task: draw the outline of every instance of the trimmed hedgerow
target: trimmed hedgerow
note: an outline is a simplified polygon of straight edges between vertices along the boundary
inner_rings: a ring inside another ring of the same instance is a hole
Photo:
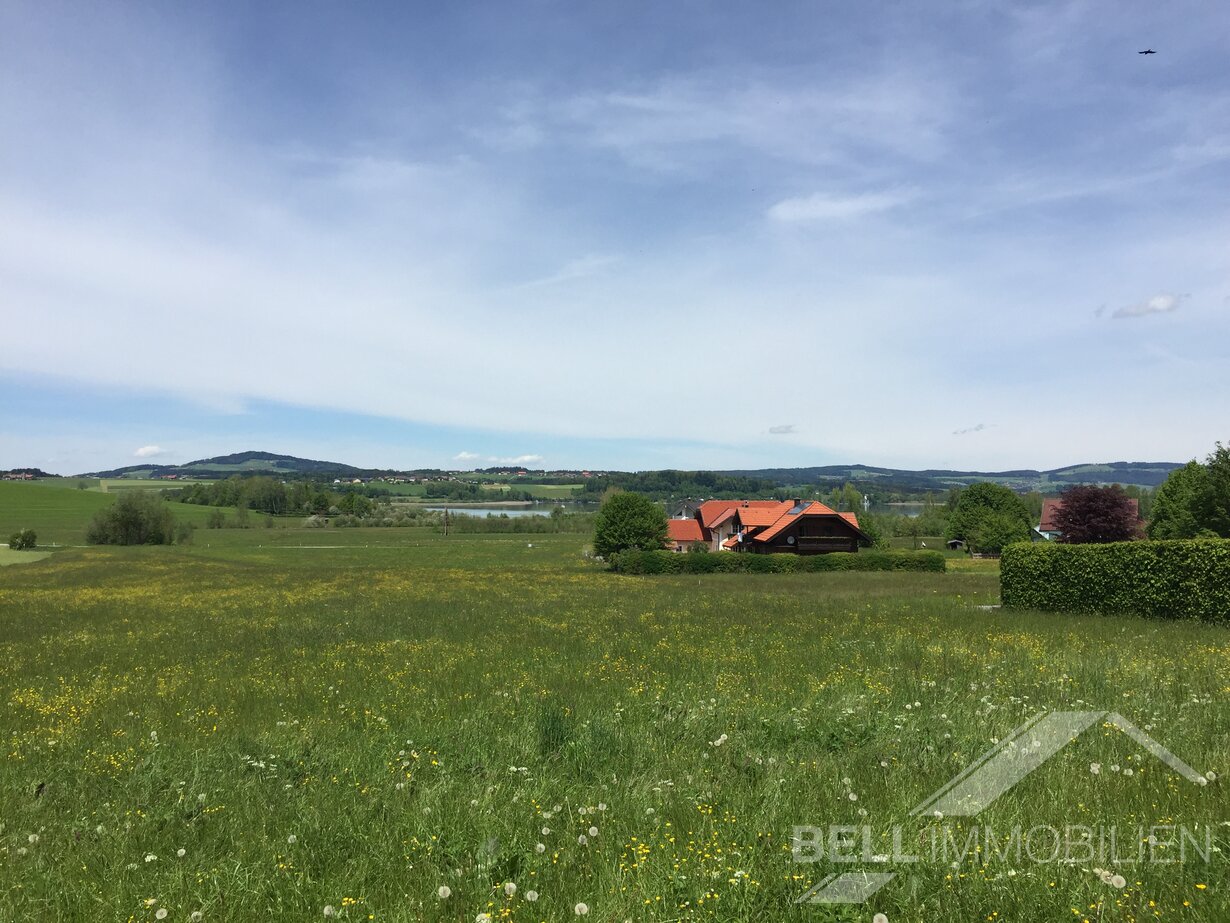
[[[944,572],[945,557],[937,551],[871,551],[801,556],[786,554],[718,553],[702,554],[679,554],[666,551],[626,551],[611,557],[611,568],[620,573],[636,575],[652,574],[759,573],[787,573],[833,571],[915,571]]]
[[[1125,613],[1157,618],[1179,618],[1223,622],[1230,620],[1230,540],[1200,539],[1075,545],[1053,544],[1015,544],[1005,549],[1001,558],[1001,600],[1006,608],[1115,614]]]

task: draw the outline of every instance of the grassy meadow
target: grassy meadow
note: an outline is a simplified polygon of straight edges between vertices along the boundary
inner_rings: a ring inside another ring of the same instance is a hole
[[[39,561],[0,569],[0,688],[6,739],[0,766],[0,921],[266,920],[511,921],[621,920],[888,921],[1230,920],[1230,804],[1220,775],[1230,767],[1230,631],[1211,625],[1000,612],[994,561],[939,574],[845,573],[644,578],[615,576],[582,556],[588,535],[438,535],[425,529],[199,530],[192,546],[62,549]],[[948,820],[952,827],[1185,825],[1211,834],[1208,862],[1117,864],[1121,887],[1103,881],[1091,863],[1006,862],[980,852],[957,864],[910,863],[865,905],[794,904],[812,884],[851,865],[792,860],[794,826],[872,825],[874,853],[890,852],[889,828],[901,824],[914,844],[940,821],[908,812],[1038,709],[1116,709],[1215,781],[1197,788],[1108,726],[1086,733],[975,818]],[[103,494],[0,484],[0,526],[70,537],[85,529],[65,508],[25,507],[30,523],[9,521],[31,492],[68,494],[84,519]],[[177,516],[209,512],[173,504]]]

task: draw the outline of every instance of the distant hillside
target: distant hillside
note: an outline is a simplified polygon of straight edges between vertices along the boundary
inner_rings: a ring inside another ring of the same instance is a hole
[[[853,483],[865,491],[896,492],[942,491],[983,480],[1001,484],[1016,490],[1055,493],[1072,484],[1101,484],[1118,483],[1125,486],[1156,487],[1180,464],[1172,462],[1115,462],[1103,464],[1082,464],[1044,471],[1025,469],[991,472],[938,469],[914,470],[852,465],[700,472],[649,472],[625,473],[638,483],[657,473],[669,481],[681,474],[704,475],[700,480],[708,482],[716,478],[740,478],[783,486]],[[224,478],[235,474],[276,476],[284,478],[347,479],[423,473],[361,468],[337,462],[313,460],[264,452],[250,451],[174,465],[140,464],[79,476],[106,478],[156,478],[174,474],[181,478]],[[595,490],[620,481],[621,472],[608,472],[612,479],[593,484]],[[656,490],[628,483],[628,489]],[[667,485],[677,494],[676,485]]]
[[[783,485],[810,483],[853,483],[862,488],[899,491],[946,490],[953,486],[963,486],[980,481],[998,483],[1018,491],[1057,492],[1073,484],[1120,484],[1124,486],[1156,487],[1165,481],[1171,471],[1182,465],[1174,462],[1114,462],[1102,464],[1083,464],[1042,471],[1023,469],[995,472],[965,471],[941,469],[909,470],[857,465],[730,471],[725,474],[772,480]]]
[[[248,451],[230,455],[207,458],[180,465],[139,464],[105,471],[91,472],[83,476],[105,478],[155,478],[172,474],[189,478],[223,478],[236,474],[289,476],[327,478],[346,477],[370,477],[386,472],[359,468],[341,463],[306,459],[257,451]]]

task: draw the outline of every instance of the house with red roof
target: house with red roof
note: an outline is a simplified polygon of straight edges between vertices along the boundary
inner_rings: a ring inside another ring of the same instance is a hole
[[[860,529],[856,513],[838,512],[818,501],[784,500],[712,500],[699,504],[692,520],[676,519],[667,524],[672,543],[676,534],[695,536],[689,523],[697,524],[702,539],[715,551],[742,551],[754,553],[778,553],[815,554],[833,552],[856,552],[861,543],[870,543],[870,538]]]
[[[685,552],[695,545],[707,545],[707,541],[705,533],[697,519],[670,519],[667,524],[668,528],[667,545],[668,550],[679,552]]]

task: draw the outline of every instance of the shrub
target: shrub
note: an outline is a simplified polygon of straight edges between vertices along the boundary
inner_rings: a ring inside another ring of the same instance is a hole
[[[629,550],[610,557],[611,566],[616,572],[633,575],[731,573],[787,573],[841,570],[854,571],[906,571],[945,572],[944,555],[936,551],[872,551],[802,556],[787,554],[720,553],[712,554],[679,554],[666,551],[643,551]]]
[[[36,548],[37,535],[32,529],[22,529],[12,534],[9,541],[9,545],[10,549],[19,550],[27,550]]]
[[[1018,544],[1006,548],[1001,559],[1001,600],[1006,608],[1113,614],[1133,614],[1157,618],[1186,618],[1220,622],[1230,621],[1230,540],[1197,539],[1136,542],[1094,545]]]
[[[98,511],[87,531],[86,540],[91,544],[135,545],[140,544],[170,544],[173,540],[175,520],[158,495],[144,491],[131,491],[121,494],[113,505]]]

